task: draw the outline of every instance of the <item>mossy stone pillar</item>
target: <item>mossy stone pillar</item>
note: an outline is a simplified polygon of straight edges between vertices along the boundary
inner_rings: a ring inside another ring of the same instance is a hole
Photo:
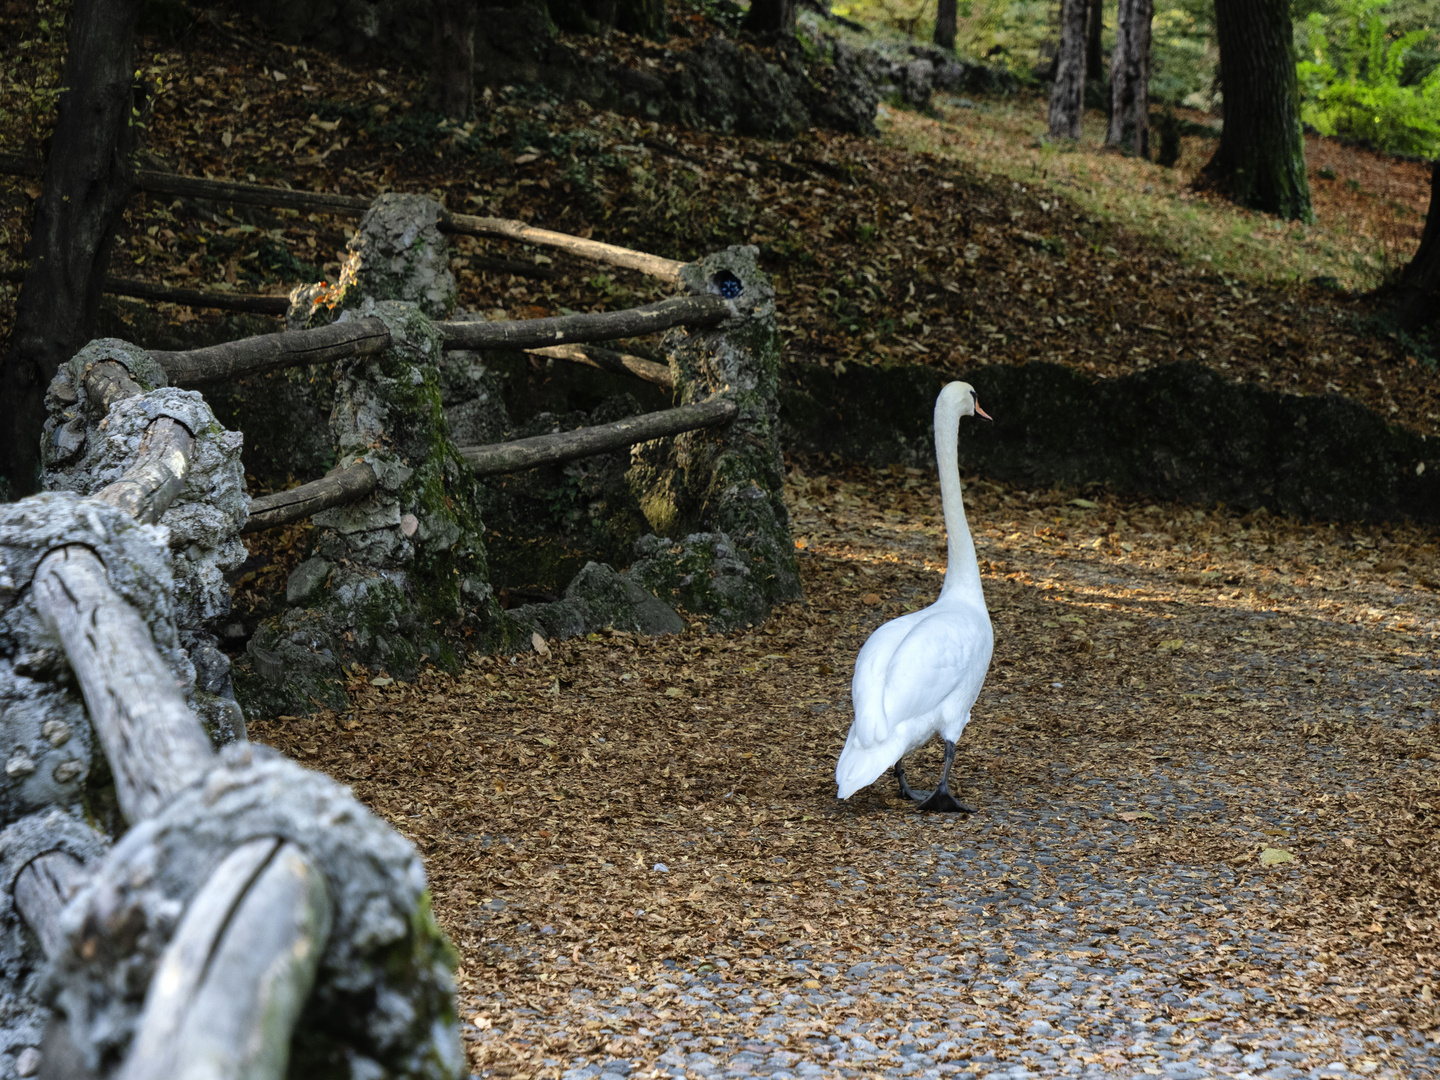
[[[777,409],[780,355],[773,286],[757,265],[758,249],[739,245],[711,255],[682,270],[682,286],[689,295],[719,295],[731,301],[735,316],[712,329],[672,329],[664,339],[679,405],[719,395],[735,402],[740,412],[730,425],[682,434],[668,443],[652,443],[638,453],[629,480],[656,535],[641,539],[631,575],[664,596],[674,596],[690,610],[711,615],[716,629],[760,621],[775,604],[798,598],[802,594],[783,494],[783,462],[778,438]]]
[[[336,402],[330,425],[338,450],[337,468],[365,462],[377,473],[379,489],[367,499],[315,515],[320,530],[313,554],[294,571],[287,586],[288,611],[259,630],[250,644],[250,673],[242,684],[246,701],[264,711],[301,711],[313,700],[342,705],[339,665],[342,660],[403,677],[412,677],[424,660],[454,671],[469,649],[495,646],[504,639],[504,621],[490,587],[480,514],[478,482],[449,439],[440,393],[437,364],[443,345],[434,324],[415,305],[387,301],[367,306],[367,314],[385,321],[393,343],[383,354],[348,359],[337,366]]]
[[[301,286],[291,292],[291,308],[287,316],[287,328],[296,329],[329,324],[342,309],[368,315],[370,305],[390,300],[412,303],[432,319],[447,319],[455,310],[458,288],[449,267],[450,246],[438,227],[445,210],[438,202],[425,196],[395,193],[377,196],[347,246],[349,253],[337,282]]]

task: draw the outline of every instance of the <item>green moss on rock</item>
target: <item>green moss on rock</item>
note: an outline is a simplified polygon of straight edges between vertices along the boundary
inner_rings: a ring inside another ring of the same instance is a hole
[[[676,329],[664,341],[680,403],[700,401],[717,394],[735,402],[739,413],[732,424],[690,433],[640,450],[628,478],[655,535],[687,537],[681,545],[658,539],[644,541],[643,565],[631,569],[640,581],[663,589],[669,581],[688,580],[683,602],[690,610],[713,616],[715,626],[759,622],[774,604],[798,598],[801,592],[787,512],[783,500],[783,467],[776,420],[781,356],[772,285],[756,264],[757,249],[732,246],[682,270],[682,284],[691,295],[724,295],[730,298],[736,315],[714,329]],[[662,566],[668,558],[676,563],[671,572]]]

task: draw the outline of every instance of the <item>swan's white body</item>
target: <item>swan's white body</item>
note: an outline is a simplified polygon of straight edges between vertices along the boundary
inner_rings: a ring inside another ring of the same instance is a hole
[[[983,684],[993,650],[993,632],[984,599],[977,558],[964,513],[958,465],[958,434],[960,417],[975,414],[975,393],[967,383],[948,383],[936,400],[934,430],[948,548],[947,570],[939,598],[932,605],[883,624],[868,638],[857,658],[852,684],[854,719],[835,771],[839,797],[843,799],[875,781],[906,754],[939,734],[952,745],[962,734]]]

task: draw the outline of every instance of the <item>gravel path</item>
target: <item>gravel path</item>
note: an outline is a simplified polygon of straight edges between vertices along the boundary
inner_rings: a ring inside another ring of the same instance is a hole
[[[842,804],[834,799],[833,764],[849,723],[848,680],[856,649],[876,623],[934,597],[944,549],[933,479],[911,471],[796,480],[791,491],[808,598],[752,633],[552,643],[550,656],[477,659],[461,677],[355,689],[353,715],[268,726],[263,737],[330,770],[415,839],[427,856],[439,915],[463,954],[459,979],[472,1067],[479,1076],[913,1076],[1418,1077],[1438,1074],[1435,807],[1440,806],[1440,765],[1432,755],[1440,681],[1434,536],[1411,530],[1344,530],[1172,506],[1162,507],[973,483],[966,490],[996,631],[997,656],[956,764],[963,798],[980,808],[968,818],[919,815],[884,780]],[[919,784],[939,770],[939,748],[927,748],[910,767]]]

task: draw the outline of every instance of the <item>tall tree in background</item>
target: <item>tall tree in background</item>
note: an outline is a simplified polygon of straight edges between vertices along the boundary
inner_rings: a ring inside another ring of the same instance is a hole
[[[1087,79],[1104,80],[1103,31],[1104,0],[1090,0],[1087,24],[1086,65]]]
[[[1116,38],[1111,61],[1111,115],[1105,145],[1118,147],[1142,157],[1149,157],[1149,117],[1148,98],[1153,0],[1120,0],[1116,23]]]
[[[452,120],[461,122],[473,119],[475,110],[475,35],[478,11],[476,0],[436,0],[434,10],[436,81],[439,92],[441,113]]]
[[[1086,26],[1091,0],[1062,0],[1060,38],[1055,77],[1049,107],[1049,132],[1052,137],[1080,139],[1082,127],[1086,66]]]
[[[934,44],[948,51],[953,51],[957,30],[957,0],[937,0],[937,12],[933,38]]]
[[[58,367],[91,338],[116,225],[131,189],[133,42],[140,0],[75,0],[70,16],[69,43],[55,125],[49,148],[28,251],[30,261],[17,303],[11,339],[0,366],[0,472],[8,480],[11,498],[30,493],[36,486],[45,392]]]
[[[1427,217],[1418,250],[1403,272],[1397,289],[1399,302],[1396,311],[1397,324],[1412,333],[1431,326],[1440,332],[1440,159],[1432,164],[1431,193]]]
[[[772,33],[793,34],[796,28],[796,0],[753,0],[743,25],[745,29],[753,33],[766,34]]]
[[[1313,220],[1305,166],[1293,34],[1288,0],[1215,0],[1215,19],[1219,50],[1224,122],[1219,146],[1203,172],[1206,180],[1243,205],[1288,219]]]

